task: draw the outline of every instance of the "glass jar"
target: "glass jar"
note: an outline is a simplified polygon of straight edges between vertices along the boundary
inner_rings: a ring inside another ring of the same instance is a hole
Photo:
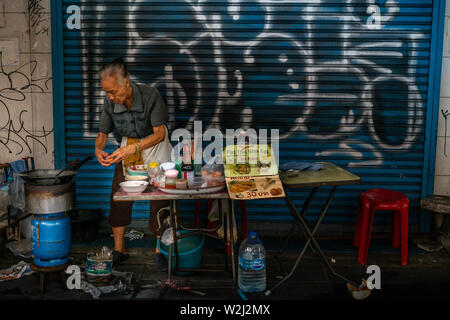
[[[166,178],[163,172],[161,170],[154,179],[153,178],[152,184],[157,187],[165,188],[165,182]]]
[[[176,187],[176,182],[178,175],[178,171],[173,169],[172,170],[168,170],[164,173],[166,177],[165,186],[165,188],[171,189],[175,189]]]
[[[148,173],[150,180],[151,183],[153,183],[153,182],[159,174],[160,174],[161,170],[158,163],[156,162],[150,162],[148,168]]]

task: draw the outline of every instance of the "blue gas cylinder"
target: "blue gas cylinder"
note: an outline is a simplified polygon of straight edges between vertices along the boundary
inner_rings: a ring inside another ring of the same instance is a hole
[[[34,265],[42,267],[51,267],[63,265],[68,262],[71,245],[71,229],[70,218],[64,213],[57,213],[53,214],[48,214],[34,215],[31,221],[32,229],[32,250],[34,257]]]

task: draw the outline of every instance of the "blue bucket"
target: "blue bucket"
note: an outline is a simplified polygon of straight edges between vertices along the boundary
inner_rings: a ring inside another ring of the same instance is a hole
[[[184,238],[178,240],[177,244],[178,252],[178,262],[179,268],[195,269],[200,268],[202,258],[202,254],[204,241],[204,236],[200,236],[197,234],[193,234],[192,236],[188,236]],[[158,246],[159,251],[163,254],[164,258],[168,261],[168,255],[169,247],[159,241]],[[172,271],[175,267],[174,257],[175,258],[174,248],[172,248]],[[187,230],[177,230],[181,235],[192,232]],[[176,274],[181,275],[189,275],[191,272],[176,272]]]

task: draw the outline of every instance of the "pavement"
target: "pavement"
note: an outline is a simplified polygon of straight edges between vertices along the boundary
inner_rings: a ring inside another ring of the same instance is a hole
[[[59,277],[48,278],[45,294],[41,292],[37,273],[14,280],[0,282],[0,300],[75,300],[136,301],[141,300],[158,302],[169,301],[206,303],[213,301],[228,301],[252,303],[277,303],[274,301],[355,301],[347,288],[346,281],[332,274],[326,265],[315,252],[307,250],[303,260],[290,278],[267,296],[262,293],[239,293],[233,285],[231,269],[223,271],[225,264],[225,251],[223,246],[213,239],[206,240],[203,253],[202,268],[220,271],[198,272],[182,276],[174,274],[169,285],[167,281],[167,273],[157,271],[154,255],[155,240],[150,236],[145,235],[143,239],[127,240],[127,246],[130,258],[115,270],[115,285],[121,282],[121,287],[115,291],[103,293],[96,297],[90,292],[74,289],[62,288]],[[365,301],[419,300],[450,300],[450,254],[444,249],[437,252],[426,252],[410,242],[408,263],[405,267],[400,265],[400,249],[393,248],[389,239],[372,239],[367,264],[363,266],[357,262],[357,249],[352,246],[352,239],[318,239],[322,249],[336,272],[357,284],[375,274],[368,266],[377,266],[380,272],[378,279],[371,278],[379,288],[372,289]],[[291,240],[282,255],[278,253],[281,243],[280,239],[263,238],[262,241],[267,251],[267,287],[271,288],[285,275],[289,273],[304,243],[301,239]],[[70,264],[77,265],[83,270],[87,253],[99,251],[103,245],[112,248],[113,240],[109,235],[104,235],[90,243],[73,243],[70,255]],[[0,248],[0,269],[5,269],[20,261],[32,262],[32,259],[27,259],[13,255],[3,242]],[[235,250],[237,258],[238,244]],[[125,281],[125,275],[130,276]]]

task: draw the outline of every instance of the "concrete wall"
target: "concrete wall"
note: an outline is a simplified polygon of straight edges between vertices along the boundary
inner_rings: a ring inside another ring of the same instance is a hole
[[[450,195],[450,0],[446,0],[445,29],[444,37],[442,71],[442,76],[440,92],[439,114],[437,140],[434,192],[435,194]]]
[[[2,54],[0,73],[0,163],[11,162],[27,156],[34,156],[36,169],[54,168],[53,106],[52,99],[51,40],[50,0],[0,0],[0,50]]]

